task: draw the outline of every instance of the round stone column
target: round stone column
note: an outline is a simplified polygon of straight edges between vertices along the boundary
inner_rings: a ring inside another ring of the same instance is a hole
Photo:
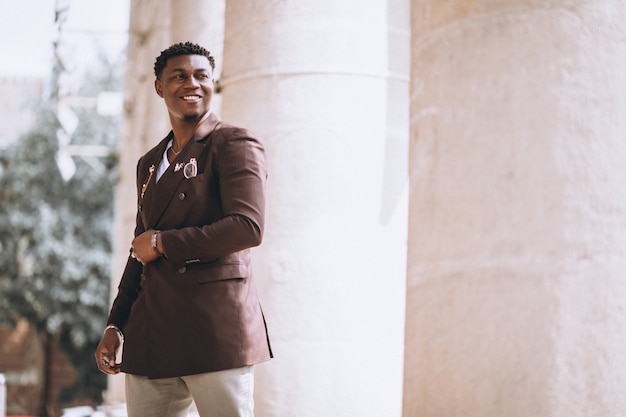
[[[408,4],[398,8],[384,2],[369,0],[358,3],[323,1],[266,2],[239,0],[226,2],[222,119],[254,130],[266,145],[269,168],[266,232],[263,245],[254,252],[254,269],[276,359],[256,368],[256,406],[259,415],[311,417],[329,416],[362,417],[398,416],[401,412],[404,293],[406,262],[406,153],[408,134]]]
[[[119,169],[120,175],[117,187],[114,214],[113,251],[111,291],[111,302],[115,296],[128,256],[135,226],[137,208],[134,203],[136,195],[136,168],[139,157],[164,137],[170,128],[166,109],[162,101],[155,92],[153,66],[156,57],[169,41],[169,7],[165,6],[158,7],[152,0],[131,0],[125,84],[123,117],[119,148]],[[108,388],[105,394],[105,403],[113,409],[107,411],[114,414],[116,406],[123,409],[125,400],[123,375],[108,376]]]
[[[198,44],[208,49],[215,58],[214,78],[217,82],[220,76],[223,59],[224,25],[224,18],[225,0],[170,0],[171,19],[170,24],[171,44],[190,41]],[[221,114],[221,95],[214,93],[211,104],[211,109],[217,114]]]
[[[139,157],[165,137],[171,128],[166,106],[155,92],[153,66],[157,56],[173,43],[189,41],[198,43],[209,49],[216,58],[215,78],[220,76],[223,46],[224,0],[171,0],[160,2],[149,0],[132,0],[129,27],[129,41],[127,54],[126,89],[119,156],[120,174],[115,209],[114,253],[112,287],[112,298],[117,294],[117,287],[127,260],[136,218],[136,205],[128,204],[134,200],[136,192],[136,165]],[[105,401],[111,409],[110,413],[115,414],[115,407],[122,407],[125,400],[123,376],[109,376]],[[221,97],[215,94],[212,103],[212,109],[219,114]]]
[[[602,417],[621,414],[626,408],[626,279],[626,93],[626,49],[625,10],[619,1],[503,1],[443,2],[432,0],[412,3],[410,194],[404,402],[404,416]]]

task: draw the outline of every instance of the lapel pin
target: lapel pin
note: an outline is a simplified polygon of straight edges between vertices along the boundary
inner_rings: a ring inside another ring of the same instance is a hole
[[[142,185],[141,194],[141,199],[145,198],[144,197],[145,192],[150,181],[155,170],[155,166],[154,164],[149,167],[149,175],[147,181]]]
[[[183,172],[185,178],[189,179],[196,176],[197,174],[197,163],[196,158],[191,158],[189,162],[184,165]]]

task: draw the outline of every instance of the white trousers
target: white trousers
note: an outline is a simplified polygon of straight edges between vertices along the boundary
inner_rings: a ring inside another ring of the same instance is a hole
[[[153,379],[126,373],[125,382],[126,396],[128,417],[185,417],[188,412],[194,400],[200,417],[254,417],[253,408],[254,370],[252,365],[240,368],[173,378]]]

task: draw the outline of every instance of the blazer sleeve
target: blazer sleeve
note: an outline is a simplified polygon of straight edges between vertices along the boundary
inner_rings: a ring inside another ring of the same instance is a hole
[[[130,315],[131,308],[138,295],[143,267],[141,263],[130,256],[130,250],[127,262],[118,287],[118,292],[114,300],[107,320],[107,324],[112,324],[123,330],[124,327]],[[139,211],[137,211],[136,218],[136,224],[134,234],[135,237],[144,232],[144,228]],[[138,161],[136,178],[137,196],[140,192],[139,189],[140,185],[139,170],[142,165],[143,158]]]
[[[169,262],[182,263],[191,259],[201,262],[209,262],[238,251],[260,245],[263,235],[265,211],[265,189],[267,172],[264,148],[251,132],[245,129],[232,127],[224,129],[216,136],[212,157],[214,161],[213,165],[219,184],[219,195],[224,217],[212,223],[195,227],[187,227],[182,229],[162,231],[162,243]]]
[[[122,278],[118,287],[118,292],[113,302],[107,322],[107,324],[111,324],[115,325],[123,331],[125,325],[129,318],[132,305],[137,298],[140,284],[142,267],[141,263],[130,257],[129,256]]]

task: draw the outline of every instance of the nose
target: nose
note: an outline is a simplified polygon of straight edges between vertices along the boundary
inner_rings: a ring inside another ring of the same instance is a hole
[[[187,86],[189,85],[195,88],[196,87],[200,85],[200,82],[197,80],[195,76],[190,76],[186,78],[185,86]]]

